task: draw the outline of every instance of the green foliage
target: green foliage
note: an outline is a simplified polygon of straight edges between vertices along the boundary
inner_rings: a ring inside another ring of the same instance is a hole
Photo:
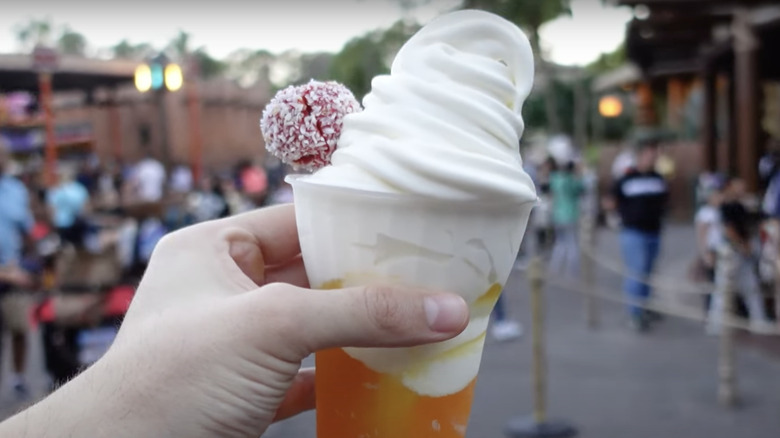
[[[51,36],[53,28],[51,21],[48,19],[31,19],[27,22],[18,24],[14,27],[15,34],[20,47],[24,51],[30,51],[38,44],[42,44],[47,45],[51,44]]]
[[[563,15],[571,15],[570,0],[463,0],[462,8],[486,10],[497,14],[525,29],[529,32],[532,47],[538,56],[540,52],[539,28],[545,23],[553,20]]]
[[[389,72],[392,60],[402,45],[419,29],[419,25],[399,21],[387,30],[378,30],[353,39],[345,45],[343,49],[333,57],[330,68],[330,78],[342,83],[352,90],[356,97],[360,99],[370,91],[372,78]]]
[[[619,67],[625,63],[627,59],[625,41],[613,51],[609,53],[602,53],[599,58],[586,66],[586,70],[593,75],[601,74],[612,70]]]
[[[151,56],[155,51],[151,45],[147,43],[132,44],[126,38],[108,49],[115,58],[132,59],[140,60]]]
[[[72,30],[69,26],[65,26],[58,40],[57,46],[61,53],[72,55],[84,55],[87,47],[87,42],[85,37],[81,34]]]
[[[575,112],[574,89],[573,85],[559,81],[553,81],[552,86],[553,88],[552,93],[533,93],[527,100],[523,109],[523,118],[528,129],[535,130],[543,130],[549,126],[545,100],[551,96],[555,99],[555,110],[561,124],[561,132],[572,136],[574,132],[574,118]]]
[[[191,49],[191,35],[183,30],[179,30],[178,34],[167,44],[166,52],[172,56],[175,61],[181,64],[185,64],[188,59],[192,59],[198,67],[198,71],[201,77],[206,78],[216,77],[222,74],[227,70],[227,63],[211,57],[203,46],[196,49]]]
[[[547,126],[547,120],[545,107],[544,96],[540,94],[532,94],[526,101],[523,107],[522,116],[527,130],[537,130],[542,129]]]
[[[300,55],[299,60],[298,76],[294,81],[295,84],[307,83],[310,79],[323,80],[329,80],[334,56],[332,53],[321,52],[319,53],[312,53]]]
[[[67,25],[59,27],[55,27],[49,18],[45,19],[31,19],[25,23],[21,23],[14,26],[17,42],[21,50],[25,52],[31,51],[37,45],[55,46],[61,53],[69,55],[84,55],[88,46],[86,38],[80,33],[73,30]],[[58,29],[55,36],[55,28]]]
[[[250,86],[260,81],[269,82],[271,68],[276,59],[275,55],[266,50],[239,49],[229,55],[225,61],[227,66],[226,73],[227,77],[238,82],[241,86]]]
[[[168,43],[167,51],[171,53],[171,55],[180,59],[186,59],[190,52],[190,41],[191,37],[189,33],[182,30],[179,30],[178,34]]]
[[[222,75],[227,69],[227,64],[210,56],[203,48],[199,48],[191,54],[199,68],[200,76],[204,78],[210,78]]]

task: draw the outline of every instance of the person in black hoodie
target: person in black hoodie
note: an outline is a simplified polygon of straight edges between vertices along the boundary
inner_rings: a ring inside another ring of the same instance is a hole
[[[614,203],[621,219],[622,229],[620,233],[620,241],[623,258],[628,274],[624,282],[624,291],[633,304],[629,306],[631,327],[638,331],[645,331],[654,318],[655,314],[644,311],[642,306],[650,298],[651,288],[647,282],[652,271],[659,252],[661,239],[661,230],[668,199],[668,186],[664,178],[654,170],[659,153],[658,144],[652,140],[638,144],[637,155],[635,165],[613,185],[613,193]]]

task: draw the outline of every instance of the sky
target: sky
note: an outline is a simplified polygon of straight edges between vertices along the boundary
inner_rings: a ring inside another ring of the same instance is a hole
[[[412,12],[403,10],[397,0],[212,0],[206,2],[174,0],[99,1],[93,0],[8,0],[0,14],[0,53],[16,52],[19,48],[14,31],[15,26],[32,18],[50,18],[55,25],[67,25],[84,35],[92,46],[107,48],[126,38],[133,43],[148,42],[157,47],[165,46],[181,29],[191,34],[193,47],[204,46],[213,57],[221,58],[240,48],[265,49],[277,53],[294,48],[303,52],[326,51],[337,52],[349,39],[374,29],[388,26],[402,17],[413,18],[424,23],[456,5],[459,0],[432,0]],[[563,64],[585,64],[597,58],[599,54],[615,49],[623,38],[626,23],[631,17],[631,11],[602,6],[601,0],[572,0],[573,17],[560,18],[544,26],[541,35],[550,60]]]

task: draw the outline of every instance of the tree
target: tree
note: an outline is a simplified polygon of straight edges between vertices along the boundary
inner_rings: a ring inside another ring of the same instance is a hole
[[[173,56],[180,59],[186,59],[190,52],[190,43],[191,37],[189,33],[179,29],[178,35],[170,41],[166,50]]]
[[[31,51],[36,45],[40,44],[47,45],[51,44],[52,25],[49,19],[30,19],[27,23],[19,24],[14,27],[14,31],[16,35],[17,41],[22,51],[27,52]]]
[[[334,54],[325,52],[320,52],[316,53],[311,53],[303,54],[300,58],[299,78],[295,81],[299,83],[307,82],[311,79],[322,80],[326,80],[331,79],[330,75],[332,63],[335,56]]]
[[[602,53],[599,58],[586,66],[588,72],[596,75],[604,73],[619,67],[626,62],[627,59],[625,41],[621,45],[612,52],[608,53]]]
[[[57,44],[60,51],[64,54],[84,56],[87,46],[87,39],[81,34],[72,30],[67,24],[63,29],[58,39],[58,43]]]
[[[419,29],[419,25],[398,21],[388,29],[373,31],[349,41],[339,53],[335,55],[331,63],[330,76],[350,88],[358,99],[362,99],[364,95],[370,91],[371,81],[375,76],[388,73],[393,59],[402,45]]]
[[[132,44],[126,38],[115,45],[110,49],[114,57],[128,59],[137,59],[139,60],[150,56],[155,52],[151,45],[147,43]]]
[[[555,89],[552,70],[546,61],[541,46],[541,40],[539,32],[542,25],[563,15],[571,15],[570,0],[463,0],[458,9],[479,9],[492,12],[505,18],[523,28],[528,32],[532,48],[536,56],[538,73],[548,79],[548,85],[545,89],[545,107],[547,126],[552,133],[561,132],[562,128],[556,104]],[[395,0],[406,10],[422,6],[431,2],[433,0]]]
[[[226,63],[226,74],[231,79],[246,87],[253,85],[261,81],[270,84],[271,71],[276,60],[275,55],[266,50],[239,49],[227,56]]]
[[[223,74],[227,69],[227,64],[224,62],[214,58],[208,54],[204,48],[200,47],[191,53],[191,55],[198,68],[200,76],[204,78],[212,78]]]
[[[522,27],[528,32],[531,45],[537,59],[539,73],[548,79],[548,85],[545,89],[545,109],[548,127],[552,134],[561,132],[562,128],[561,121],[558,115],[553,72],[546,61],[541,46],[541,40],[539,31],[542,25],[563,15],[571,15],[570,0],[465,0],[463,4],[464,8],[484,9],[498,14]]]
[[[212,57],[203,46],[193,49],[191,47],[191,34],[180,29],[178,33],[169,43],[166,50],[172,58],[181,64],[185,64],[189,59],[196,64],[200,77],[207,78],[218,76],[225,72],[227,68],[227,64]]]

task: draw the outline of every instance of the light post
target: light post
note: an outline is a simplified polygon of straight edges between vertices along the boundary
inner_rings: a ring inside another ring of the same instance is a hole
[[[45,160],[44,175],[46,186],[53,186],[56,182],[56,173],[55,169],[57,164],[58,154],[55,133],[54,118],[54,114],[52,106],[52,96],[53,92],[52,77],[59,64],[59,56],[56,50],[38,44],[34,49],[32,55],[34,69],[38,72],[39,95],[40,106],[43,112],[44,117],[45,137],[44,154]]]
[[[167,168],[170,164],[170,149],[168,135],[168,124],[164,98],[167,92],[174,92],[180,90],[183,84],[183,75],[181,67],[177,64],[171,62],[165,54],[160,53],[148,62],[140,65],[136,68],[135,75],[135,85],[138,91],[145,93],[150,91],[154,93],[160,116],[163,161]]]
[[[617,95],[612,94],[610,95],[605,95],[599,98],[597,106],[598,111],[593,113],[594,139],[604,141],[606,136],[605,131],[606,133],[605,119],[614,119],[619,117],[623,114],[624,110],[623,100]]]

